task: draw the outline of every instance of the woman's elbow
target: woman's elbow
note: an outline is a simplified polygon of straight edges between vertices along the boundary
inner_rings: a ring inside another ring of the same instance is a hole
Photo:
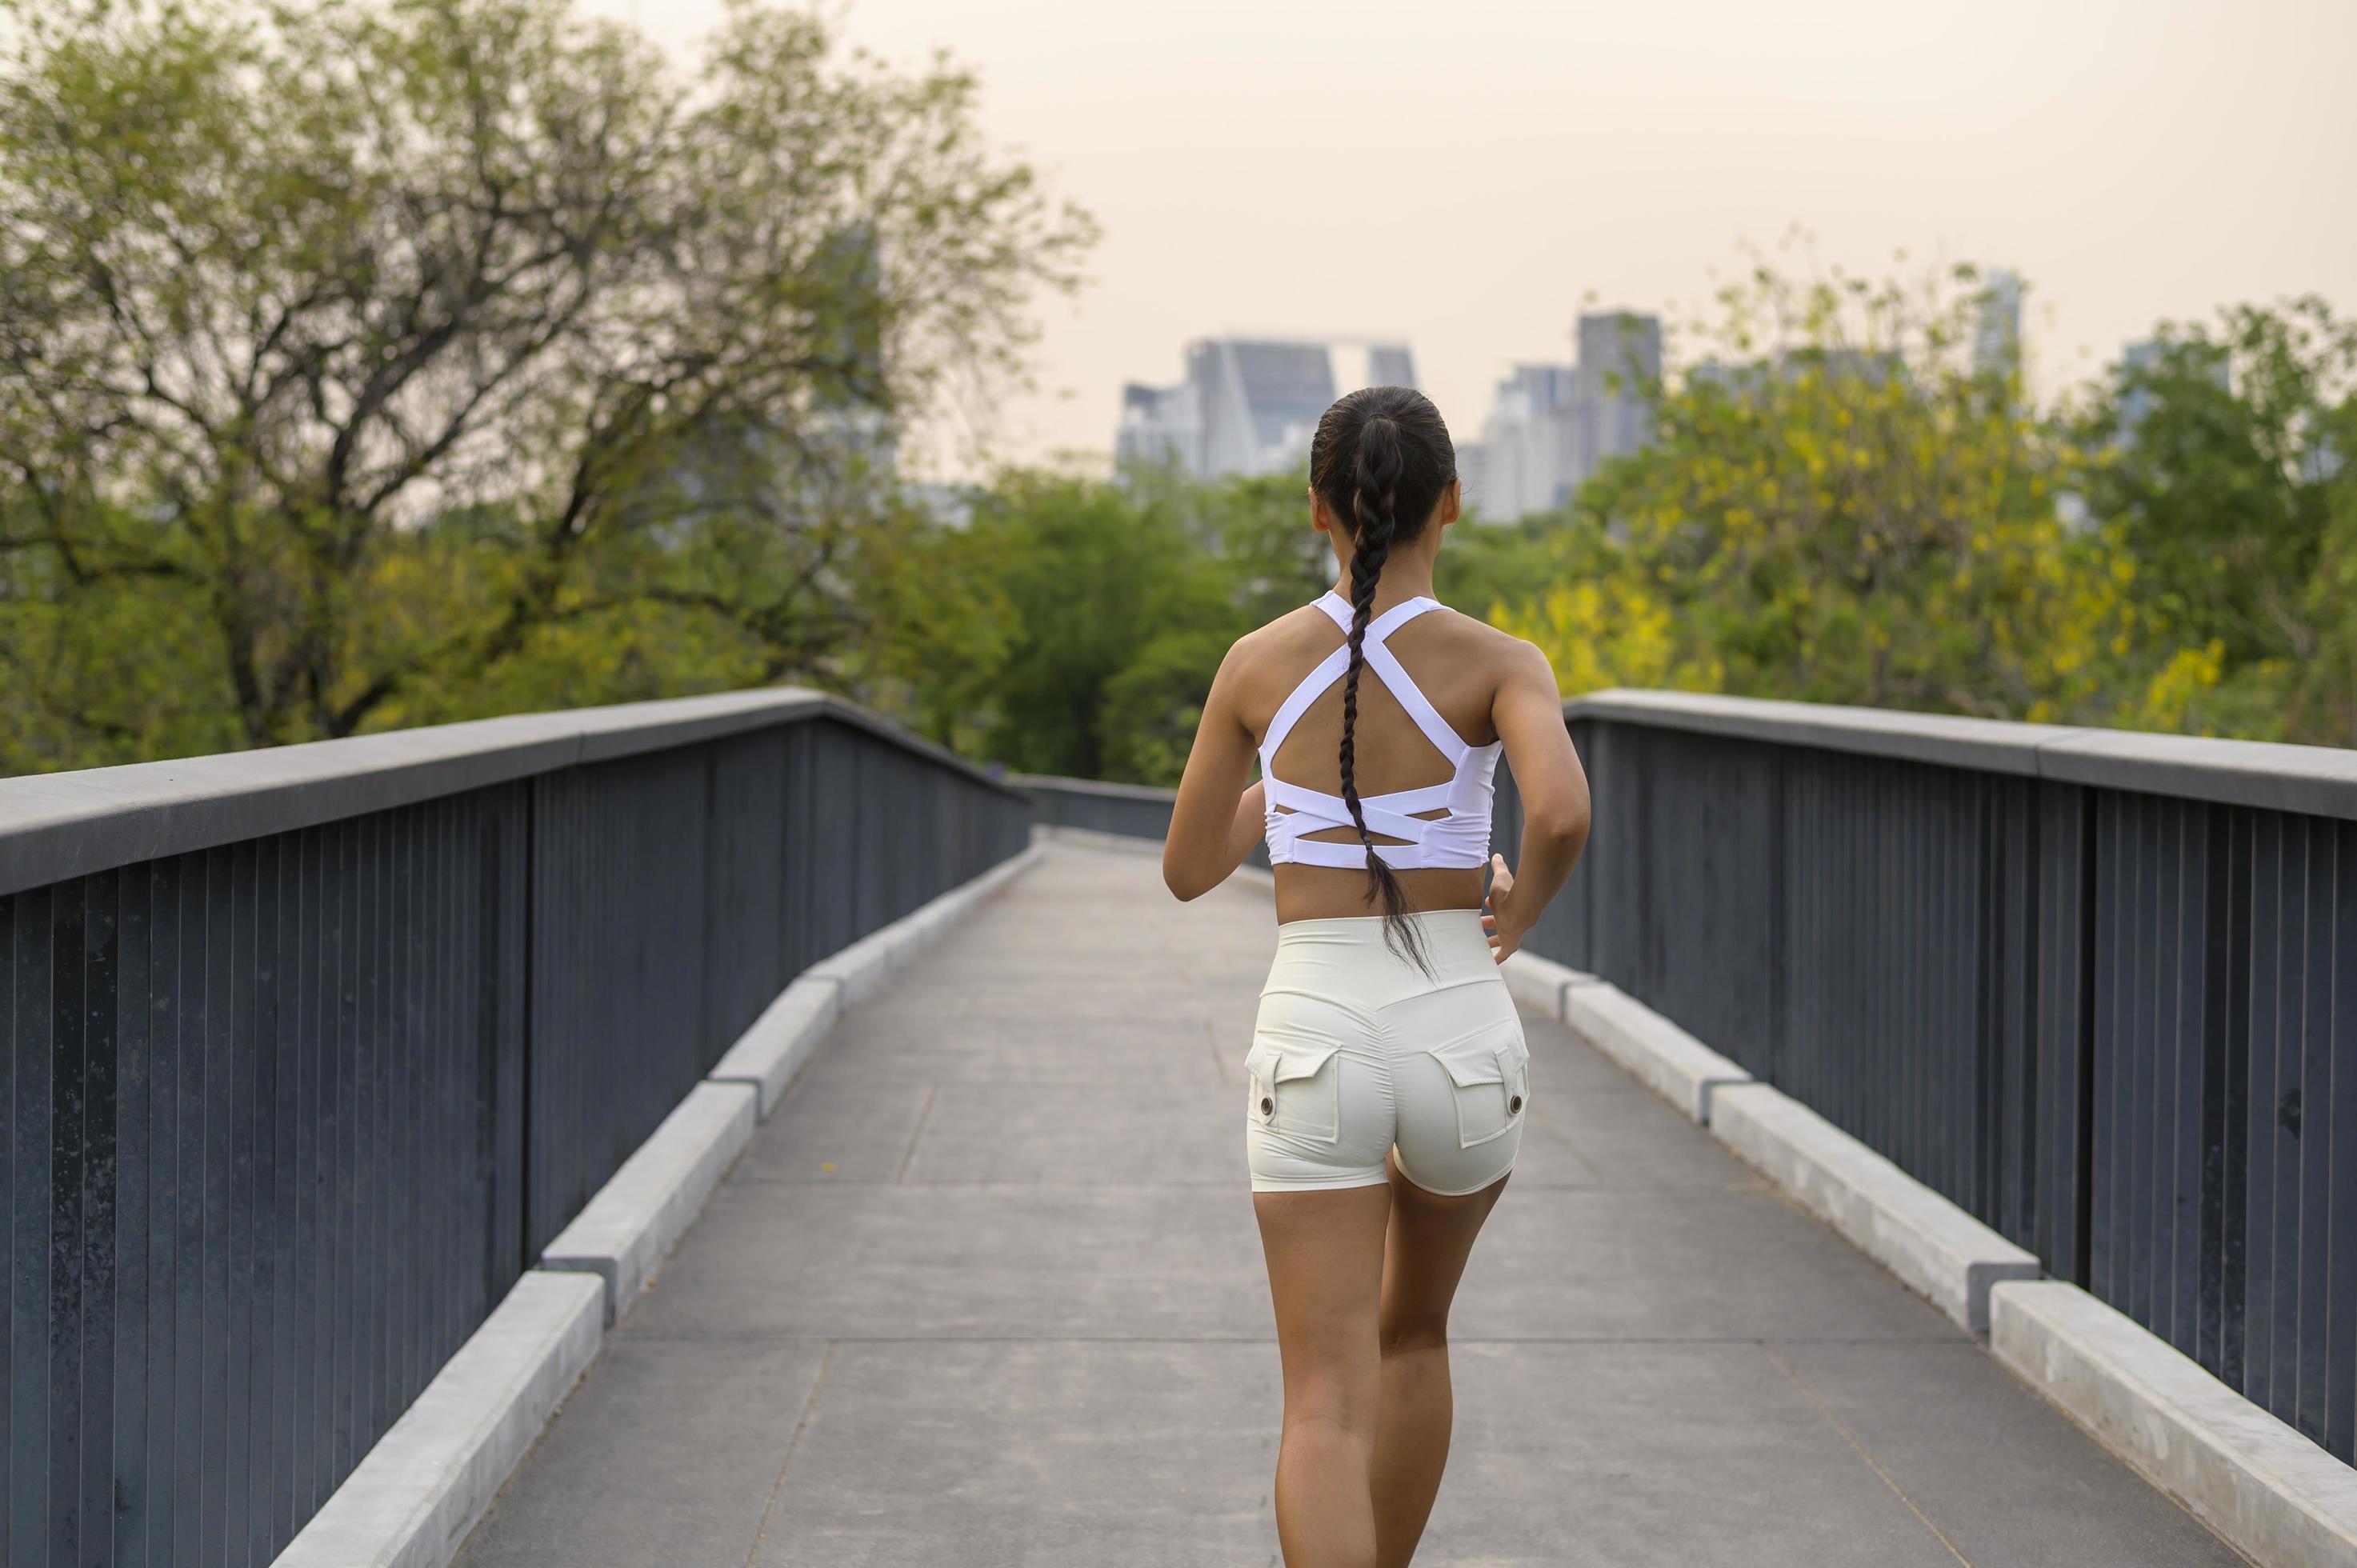
[[[1163,875],[1167,887],[1179,901],[1189,902],[1202,896],[1215,884],[1203,878],[1199,869],[1176,862],[1167,852],[1163,859]]]
[[[1590,828],[1591,811],[1588,800],[1584,797],[1529,804],[1526,808],[1523,830],[1524,841],[1537,840],[1572,849],[1584,845]]]

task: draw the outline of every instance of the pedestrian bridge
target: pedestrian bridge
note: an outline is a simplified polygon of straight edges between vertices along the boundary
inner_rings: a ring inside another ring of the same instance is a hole
[[[1270,1564],[1278,1365],[1243,1165],[1239,1072],[1274,928],[1265,873],[1179,906],[1150,854],[1167,795],[986,775],[830,698],[767,692],[0,784],[0,1111],[6,1112],[5,1540],[7,1563]],[[2330,1130],[2357,1124],[2357,787],[2341,755],[2173,743],[2137,756],[2066,733],[1620,693],[1572,710],[1599,804],[1595,852],[1534,948],[1580,968],[1522,975],[1535,1077],[1520,1166],[1468,1271],[1451,1335],[1458,1406],[1452,1463],[1419,1563],[2179,1564],[2348,1562],[2357,1163],[2331,1157]],[[1983,1235],[2056,1290],[2119,1326],[2101,1357],[2028,1316],[1989,1337],[1990,1277],[1950,1301],[1933,1278],[1963,1232]],[[1808,1118],[1835,1154],[1738,1157],[1683,1097],[1696,1080]],[[1560,973],[1693,1053],[1653,1073],[1567,1004]]]
[[[1059,844],[888,992],[854,1008],[714,1197],[458,1560],[468,1565],[1036,1563],[1185,1567],[1277,1563],[1269,1494],[1281,1401],[1269,1305],[1243,1161],[1241,1063],[1274,930],[1265,886],[1235,883],[1192,906],[1170,899],[1151,855]],[[2237,1556],[2006,1372],[1977,1344],[1558,1026],[1531,1025],[1535,1090],[1518,1168],[1466,1277],[1451,1337],[1458,1412],[1452,1465],[1421,1561],[1441,1563],[1743,1564],[2235,1563]]]

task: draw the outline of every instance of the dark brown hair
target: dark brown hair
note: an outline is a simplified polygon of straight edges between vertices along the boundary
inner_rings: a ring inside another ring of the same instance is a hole
[[[1456,476],[1453,444],[1437,408],[1419,392],[1402,386],[1379,386],[1351,392],[1329,406],[1318,424],[1310,446],[1310,485],[1352,542],[1349,664],[1343,685],[1343,719],[1339,761],[1342,794],[1366,850],[1369,873],[1368,904],[1383,903],[1386,943],[1429,972],[1430,966],[1415,927],[1405,919],[1405,901],[1396,875],[1380,856],[1365,821],[1354,774],[1354,737],[1358,692],[1365,660],[1363,644],[1380,575],[1393,547],[1417,539]]]

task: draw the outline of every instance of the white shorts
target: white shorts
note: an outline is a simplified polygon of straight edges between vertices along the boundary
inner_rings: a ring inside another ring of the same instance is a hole
[[[1528,1054],[1520,1020],[1474,909],[1450,909],[1413,914],[1434,969],[1431,977],[1386,948],[1380,917],[1313,918],[1280,924],[1275,961],[1261,997],[1254,1041],[1246,1058],[1248,1160],[1254,1191],[1333,1189],[1385,1183],[1387,1155],[1394,1150],[1406,1178],[1434,1194],[1458,1196],[1489,1187],[1512,1170],[1529,1102]]]

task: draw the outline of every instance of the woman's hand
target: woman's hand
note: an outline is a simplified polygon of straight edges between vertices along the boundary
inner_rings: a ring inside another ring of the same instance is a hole
[[[1516,882],[1501,854],[1493,854],[1491,860],[1491,880],[1481,921],[1493,953],[1493,961],[1500,962],[1516,951],[1532,923],[1520,917],[1512,896]]]

